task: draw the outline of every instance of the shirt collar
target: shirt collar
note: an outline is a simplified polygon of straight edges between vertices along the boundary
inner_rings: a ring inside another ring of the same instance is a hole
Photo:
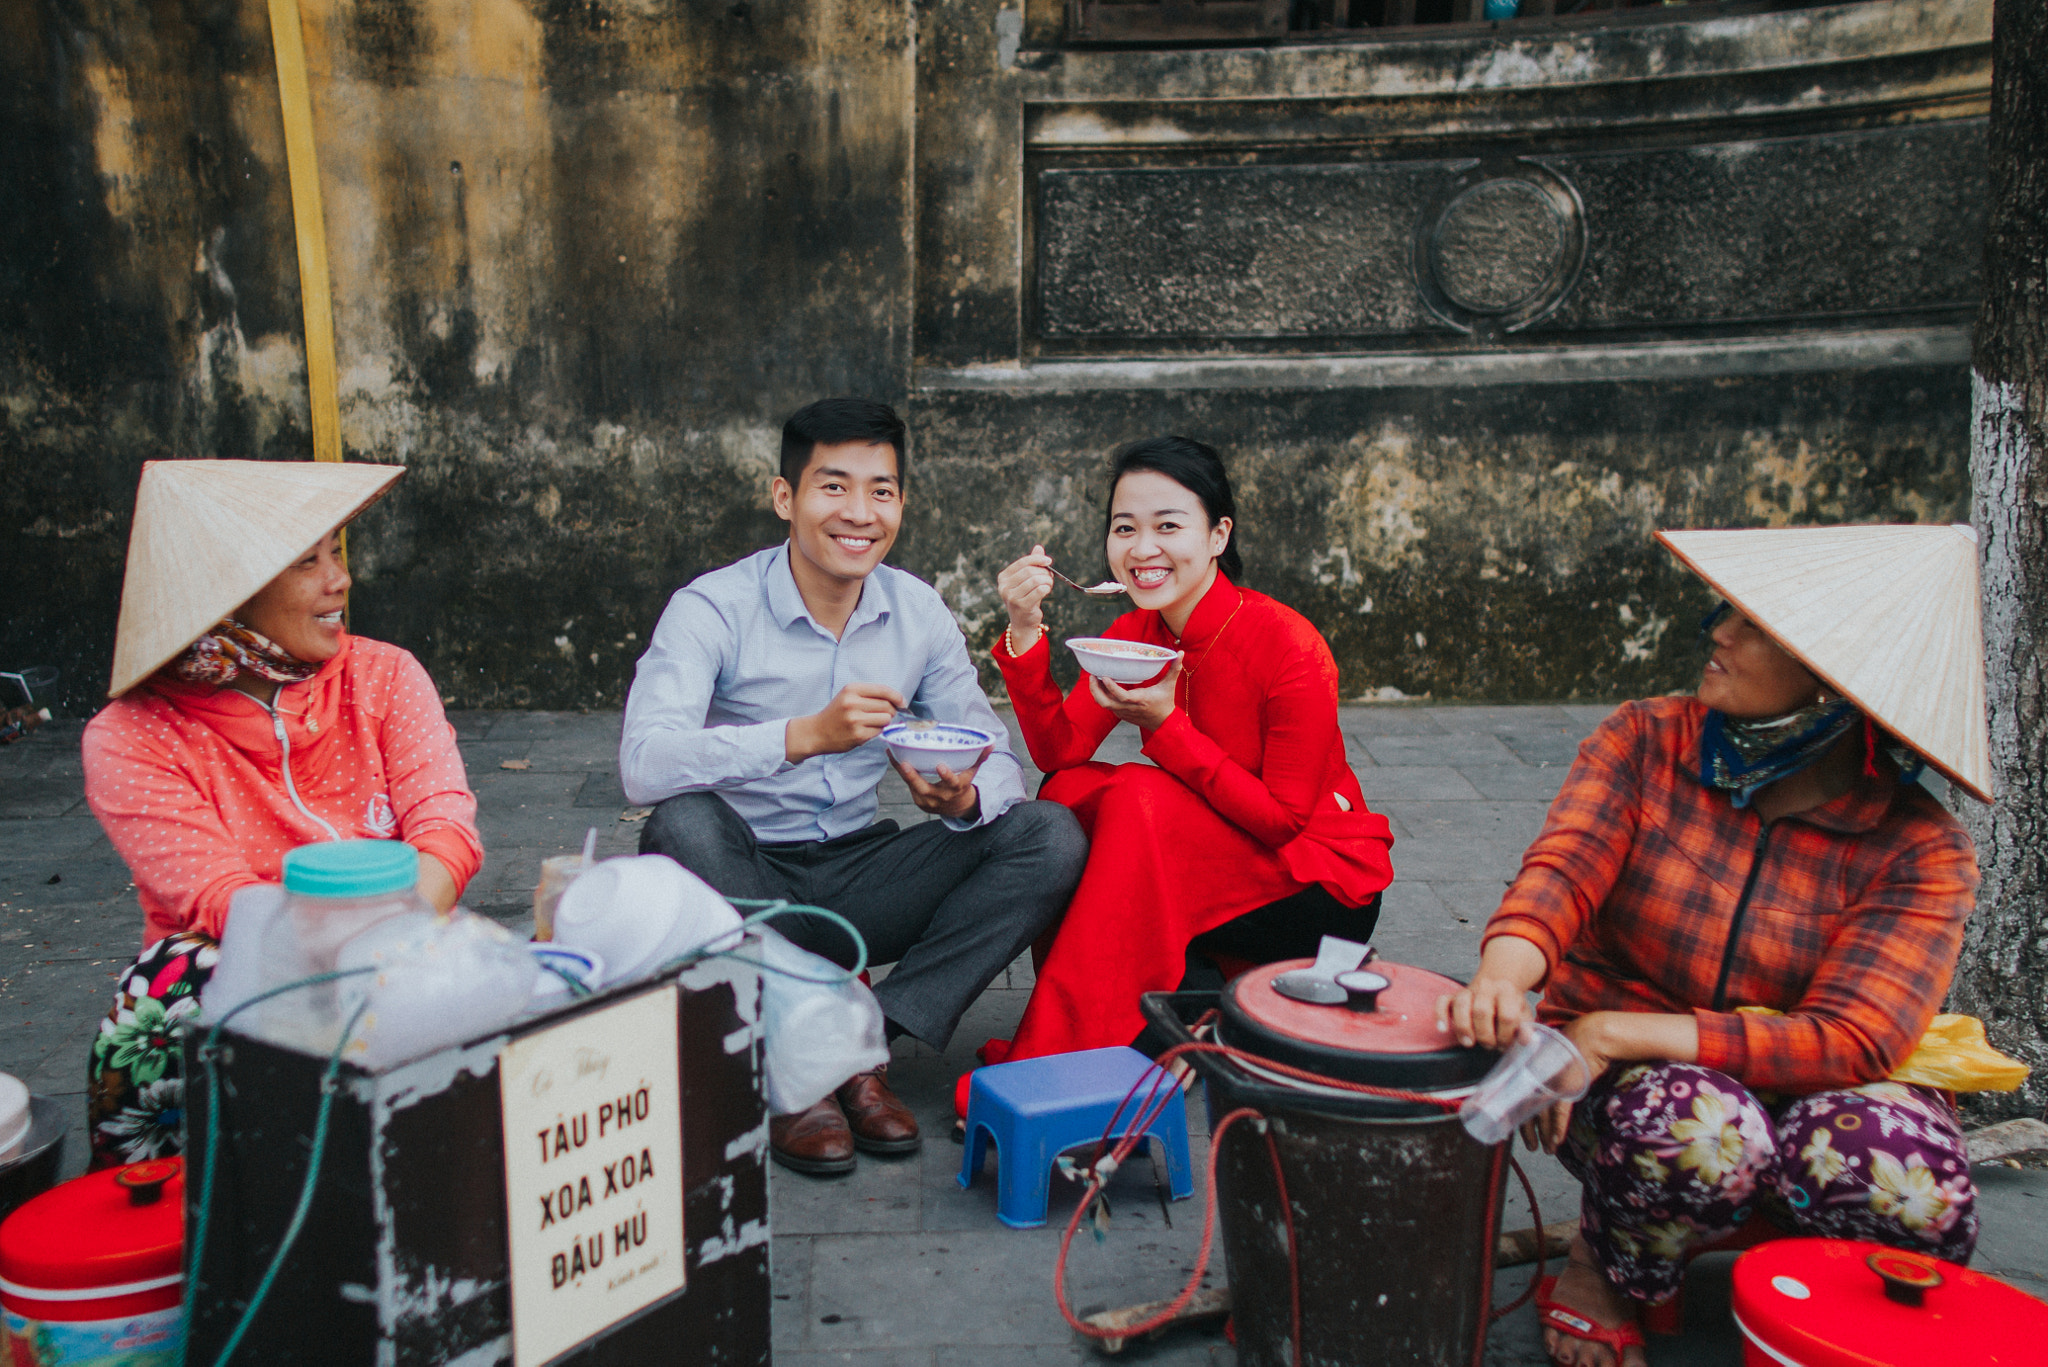
[[[1185,630],[1178,639],[1182,648],[1198,649],[1204,647],[1224,626],[1243,601],[1243,592],[1219,569],[1213,583],[1189,616]]]
[[[789,560],[790,544],[786,541],[769,552],[763,571],[765,594],[769,610],[777,624],[785,630],[800,622],[807,622],[820,631],[824,630],[810,614],[795,583]],[[870,622],[887,619],[893,606],[879,565],[863,582],[862,593],[841,637]]]

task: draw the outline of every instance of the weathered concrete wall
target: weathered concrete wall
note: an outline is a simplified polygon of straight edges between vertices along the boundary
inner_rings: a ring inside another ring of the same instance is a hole
[[[1325,626],[1354,695],[1386,687],[1443,697],[1614,696],[1684,683],[1694,596],[1646,539],[1656,524],[1959,517],[1967,505],[1963,323],[1975,292],[1988,20],[1978,0],[1904,0],[1720,20],[1206,51],[1063,52],[1054,8],[985,0],[303,0],[329,235],[348,455],[409,465],[410,477],[353,535],[356,627],[418,651],[451,697],[476,706],[616,703],[651,622],[675,584],[780,535],[764,504],[780,418],[820,394],[859,391],[908,405],[916,435],[909,521],[897,560],[944,587],[978,644],[993,636],[993,571],[1035,538],[1080,567],[1098,556],[1102,459],[1123,438],[1180,429],[1223,445],[1242,482],[1250,576]],[[263,0],[25,0],[0,8],[0,235],[0,668],[58,663],[73,707],[89,708],[103,683],[133,487],[142,460],[173,455],[302,458],[308,447],[296,266]]]
[[[901,400],[908,375],[912,46],[907,4],[467,0],[302,0],[332,257],[344,443],[350,458],[406,462],[412,473],[353,537],[356,628],[403,642],[425,657],[448,693],[473,704],[614,702],[655,613],[674,584],[775,535],[764,497],[782,415],[820,393],[858,391]],[[101,689],[134,483],[142,460],[161,456],[302,457],[308,448],[296,271],[266,13],[262,0],[34,0],[5,7],[6,140],[31,155],[10,167],[0,378],[10,414],[0,434],[0,579],[12,586],[0,657],[62,664],[74,706]]]
[[[1968,408],[1968,377],[1937,365],[1814,372],[1763,385],[1722,376],[1580,383],[1532,382],[1281,390],[1166,387],[1031,394],[956,390],[923,398],[924,438],[928,471],[966,512],[956,553],[943,565],[926,558],[979,645],[991,645],[1005,618],[991,587],[996,568],[1039,539],[1084,583],[1102,569],[1105,452],[1130,433],[1194,430],[1235,456],[1246,576],[1315,620],[1342,661],[1346,693],[1482,698],[1638,696],[1692,683],[1698,667],[1695,623],[1712,601],[1703,586],[1648,544],[1657,527],[1805,522],[1954,520],[1968,505],[1967,448],[1929,430],[1931,416]],[[1051,604],[1055,632],[1086,635],[1115,612],[1064,594]]]

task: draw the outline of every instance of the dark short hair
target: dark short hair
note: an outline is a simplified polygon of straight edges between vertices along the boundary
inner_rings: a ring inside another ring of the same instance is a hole
[[[782,429],[779,474],[794,490],[817,445],[853,442],[890,445],[895,452],[899,485],[907,481],[906,425],[890,406],[863,397],[843,396],[815,401],[789,416]]]
[[[1160,473],[1191,491],[1200,501],[1211,528],[1222,518],[1231,518],[1233,526],[1217,564],[1224,574],[1236,582],[1242,578],[1233,492],[1219,452],[1204,443],[1181,436],[1171,435],[1137,440],[1121,446],[1113,453],[1109,505],[1105,511],[1105,535],[1113,508],[1116,487],[1126,473],[1142,470]]]

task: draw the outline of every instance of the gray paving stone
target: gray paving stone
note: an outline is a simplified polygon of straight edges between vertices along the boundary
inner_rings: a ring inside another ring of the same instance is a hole
[[[1431,888],[1453,915],[1476,926],[1482,926],[1498,907],[1517,866],[1511,866],[1501,871],[1501,877],[1472,880],[1438,880],[1431,883]]]
[[[589,772],[596,770],[615,770],[618,764],[618,736],[615,729],[608,737],[602,734],[594,738],[575,733],[534,739],[526,756],[534,770]]]
[[[787,1234],[778,1230],[770,1245],[771,1283],[771,1335],[775,1358],[782,1362],[785,1345],[792,1347],[802,1342],[808,1329],[809,1307],[809,1285],[812,1245],[810,1238]]]
[[[1364,738],[1400,735],[1441,735],[1445,732],[1431,708],[1422,706],[1394,704],[1368,705],[1351,705],[1340,709],[1340,727],[1348,737]]]
[[[1415,765],[1430,766],[1473,764],[1500,764],[1514,761],[1517,757],[1490,734],[1462,733],[1435,737],[1410,735],[1378,736],[1369,738],[1366,745],[1377,764],[1387,766]]]
[[[1973,1267],[2010,1281],[2038,1297],[2048,1300],[2048,1173],[2037,1169],[2013,1169],[2000,1164],[1979,1164],[1972,1168],[1983,1226]]]
[[[1393,855],[1397,870],[1405,877],[1429,881],[1482,879],[1490,870],[1504,866],[1511,870],[1516,867],[1527,842],[1504,835],[1488,836],[1474,835],[1416,835],[1398,844]]]
[[[616,711],[586,713],[527,711],[508,711],[498,713],[490,729],[489,738],[494,741],[502,740],[577,737],[598,745],[609,743],[615,750],[620,732],[621,713]]]
[[[457,743],[467,774],[473,789],[477,782],[502,769],[505,762],[526,762],[536,743],[530,739],[490,740]]]
[[[772,1225],[777,1234],[808,1235],[911,1231],[919,1228],[921,1154],[888,1160],[862,1154],[853,1173],[824,1179],[793,1173],[771,1163],[770,1186]]]
[[[491,727],[502,714],[494,711],[450,710],[445,714],[456,732],[458,744],[487,739]]]
[[[83,791],[74,791],[70,785],[52,781],[26,780],[13,782],[0,789],[0,820],[19,820],[27,818],[57,818],[84,809]]]
[[[1420,800],[1477,800],[1480,794],[1458,769],[1446,766],[1417,764],[1354,770],[1367,801],[1376,807],[1385,801],[1405,799]]]
[[[902,1367],[940,1367],[959,1359],[935,1357],[937,1350],[926,1348],[895,1348],[871,1350],[809,1351],[786,1352],[778,1346],[773,1354],[777,1367]]]
[[[1021,1231],[999,1228],[896,1236],[825,1236],[814,1241],[809,1346],[832,1349],[943,1344],[978,1352],[984,1346],[1054,1346],[1070,1336],[1049,1293],[1049,1272],[1058,1249],[1058,1230]],[[1188,1273],[1161,1236],[1156,1212],[1137,1207],[1118,1210],[1110,1238],[1100,1246],[1085,1235],[1075,1240],[1068,1268],[1075,1308],[1129,1304],[1171,1295]],[[1221,1265],[1211,1265],[1209,1281],[1222,1281]]]
[[[595,809],[609,811],[614,818],[631,804],[624,791],[618,774],[610,769],[588,773],[578,790],[573,805],[580,809]]]
[[[1562,709],[1573,722],[1583,728],[1588,734],[1610,715],[1618,704],[1612,703],[1601,703],[1597,704],[1563,704]]]
[[[1518,764],[1504,765],[1462,765],[1457,769],[1482,797],[1492,800],[1537,800],[1547,803],[1556,796],[1568,772],[1568,765]]]
[[[1538,801],[1422,801],[1394,800],[1381,803],[1381,809],[1399,817],[1416,839],[1448,836],[1486,841],[1491,846],[1504,839],[1516,844],[1517,867],[1521,851],[1539,833],[1548,805]]]
[[[1557,728],[1534,731],[1496,731],[1495,737],[1510,749],[1524,764],[1568,767],[1577,756],[1582,738],[1575,728]]]
[[[1536,705],[1516,705],[1446,704],[1430,708],[1430,713],[1446,733],[1492,733],[1541,728],[1547,725],[1562,726],[1572,725],[1563,707]]]

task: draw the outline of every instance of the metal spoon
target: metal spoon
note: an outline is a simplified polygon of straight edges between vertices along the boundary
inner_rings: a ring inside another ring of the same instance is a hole
[[[1083,586],[1072,580],[1057,570],[1047,566],[1056,578],[1088,596],[1100,599],[1114,598],[1127,592],[1124,585],[1112,580],[1093,586]]]

